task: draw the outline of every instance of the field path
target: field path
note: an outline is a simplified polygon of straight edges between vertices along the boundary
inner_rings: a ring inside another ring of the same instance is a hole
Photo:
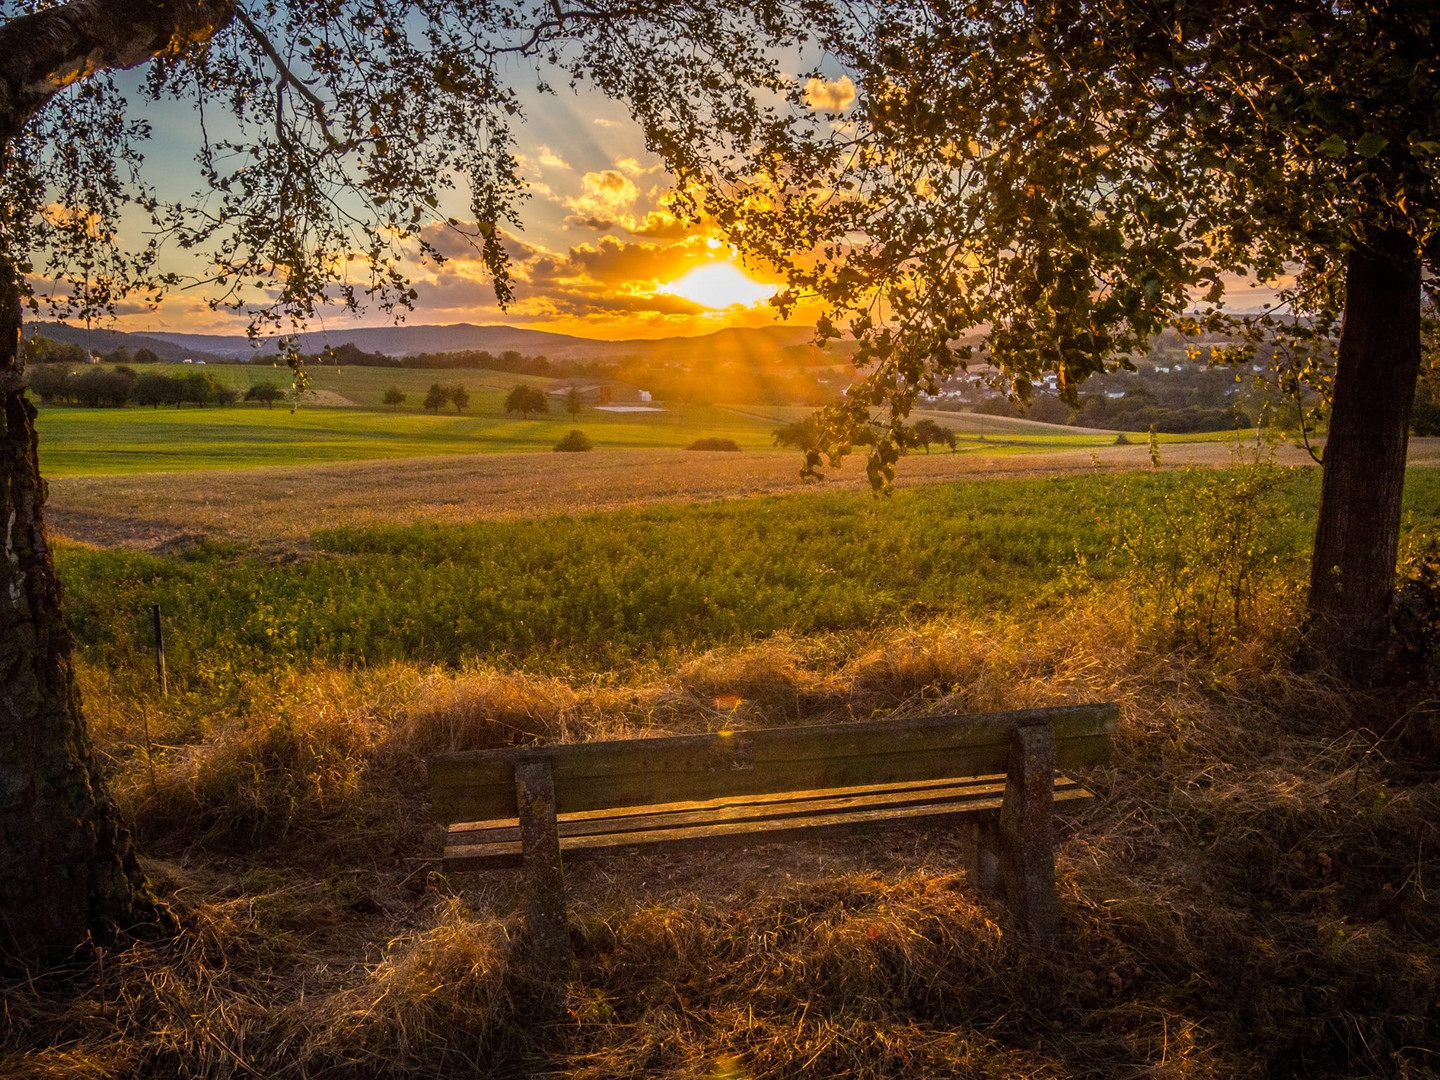
[[[861,489],[864,484],[863,458],[853,459],[823,483],[801,484],[798,454],[625,450],[572,454],[537,453],[485,454],[237,470],[70,477],[51,479],[47,518],[54,533],[87,544],[160,550],[201,537],[235,539],[285,549],[303,547],[312,530],[331,526],[423,522],[457,522],[607,509],[667,500],[700,501],[812,490]],[[1148,468],[1148,450],[1142,438],[1135,445],[1038,452],[988,452],[972,444],[962,453],[917,454],[902,461],[897,487],[948,481],[1069,474],[1088,471]],[[1231,463],[1230,448],[1222,442],[1167,443],[1163,449],[1165,466],[1221,466]],[[1412,464],[1440,465],[1440,438],[1412,440]],[[1311,464],[1304,452],[1282,446],[1278,457],[1285,464]]]

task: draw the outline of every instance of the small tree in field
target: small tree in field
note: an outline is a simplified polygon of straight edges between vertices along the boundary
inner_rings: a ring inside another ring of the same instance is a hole
[[[245,400],[264,403],[267,408],[273,408],[273,403],[284,398],[284,392],[278,385],[268,382],[259,382],[249,387],[245,394]]]
[[[932,442],[947,446],[953,451],[956,449],[956,437],[954,431],[939,424],[929,418],[923,418],[914,424],[913,428],[916,441],[923,446],[928,456]]]
[[[392,385],[385,390],[383,397],[383,403],[391,406],[393,411],[398,411],[398,407],[406,401],[407,395],[397,386]]]
[[[454,404],[457,414],[461,413],[464,408],[468,407],[470,400],[470,396],[468,392],[462,384],[457,383],[449,388],[451,402]]]
[[[573,418],[577,418],[583,410],[583,399],[576,388],[571,387],[566,395],[565,404],[565,411]]]
[[[519,384],[512,389],[505,401],[505,413],[519,412],[526,419],[530,413],[548,413],[548,399],[544,392],[524,384]]]
[[[437,383],[431,386],[424,401],[424,408],[430,411],[435,412],[450,402],[452,395],[451,388]]]

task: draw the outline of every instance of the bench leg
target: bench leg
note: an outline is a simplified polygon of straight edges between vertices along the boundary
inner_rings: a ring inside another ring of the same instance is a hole
[[[1000,842],[997,822],[991,818],[971,822],[971,831],[967,854],[969,878],[977,891],[986,896],[997,896],[1003,893],[1000,873],[999,854]]]
[[[1001,873],[1009,902],[1022,927],[1035,938],[1046,939],[1055,933],[1058,913],[1054,861],[1053,816],[1055,749],[1051,727],[1042,724],[1017,728],[1013,731],[1005,793],[999,821],[999,848]]]
[[[568,976],[572,960],[567,927],[567,909],[559,839],[555,796],[551,763],[545,758],[522,758],[516,763],[515,778],[526,895],[526,916],[531,939],[536,975],[548,981],[562,981]]]

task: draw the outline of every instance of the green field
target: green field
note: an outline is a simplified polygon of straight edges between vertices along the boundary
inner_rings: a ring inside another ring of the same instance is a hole
[[[630,510],[456,526],[387,526],[317,532],[314,555],[279,565],[234,544],[208,544],[171,557],[64,545],[58,555],[71,623],[88,660],[112,669],[147,664],[145,612],[160,602],[173,627],[175,677],[232,680],[266,667],[389,660],[458,663],[477,658],[603,670],[616,663],[788,631],[803,634],[877,627],[928,613],[988,614],[1022,609],[1053,595],[1081,559],[1109,571],[1118,521],[1172,517],[1188,491],[1226,475],[1206,471],[1133,475],[1119,482],[1092,477],[931,485],[877,500],[863,493],[802,494],[701,505],[666,504]],[[1304,558],[1318,486],[1316,471],[1272,467],[1277,486],[1256,514],[1266,538],[1253,552],[1284,567]],[[1440,517],[1440,470],[1412,470],[1406,505],[1416,521]]]
[[[809,414],[810,408],[664,404],[664,412],[628,414],[602,412],[588,406],[577,419],[561,411],[526,420],[504,412],[504,396],[517,382],[546,386],[550,381],[498,372],[312,367],[313,397],[296,410],[261,405],[99,408],[58,405],[41,406],[38,422],[42,467],[51,476],[198,470],[472,453],[547,451],[573,426],[583,429],[599,449],[679,449],[702,437],[729,438],[746,451],[772,450],[774,428]],[[1113,434],[954,413],[926,414],[961,433],[963,450],[996,454],[1109,445]],[[174,374],[201,370],[240,390],[264,380],[288,385],[289,370],[209,363],[202,368],[173,364],[147,366],[145,370]],[[429,386],[434,382],[464,384],[472,395],[463,415],[449,408],[435,415],[419,407]],[[398,385],[409,399],[398,411],[380,405],[381,396],[390,385]]]
[[[474,393],[465,414],[347,408],[265,408],[261,406],[95,409],[66,406],[41,407],[38,423],[42,469],[50,476],[227,468],[508,451],[549,451],[572,426],[585,430],[598,448],[680,448],[703,436],[729,437],[746,450],[772,449],[772,424],[713,406],[684,406],[655,414],[614,414],[587,409],[577,420],[564,413],[526,420],[504,414],[502,393]]]

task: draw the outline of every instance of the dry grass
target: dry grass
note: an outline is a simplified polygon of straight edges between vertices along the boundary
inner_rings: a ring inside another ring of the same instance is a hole
[[[288,677],[257,688],[250,705],[160,756],[152,783],[129,706],[105,701],[106,684],[91,672],[87,693],[114,756],[117,787],[138,829],[159,888],[182,917],[184,933],[6,986],[0,1075],[47,1077],[411,1077],[452,1075],[705,1078],[1435,1076],[1440,1065],[1440,794],[1435,760],[1405,760],[1381,734],[1401,722],[1419,730],[1423,705],[1366,699],[1290,671],[1263,635],[1204,662],[1147,649],[1112,594],[1063,616],[975,624],[942,619],[873,635],[787,639],[692,657],[677,666],[582,682],[478,668],[453,674],[399,667]],[[1011,930],[1007,913],[967,889],[959,840],[943,827],[907,829],[865,841],[813,842],[726,856],[656,856],[623,864],[579,863],[570,874],[577,975],[558,1011],[526,976],[526,942],[511,874],[438,876],[418,760],[429,750],[830,719],[879,713],[984,709],[1108,698],[1122,704],[1115,765],[1088,778],[1101,797],[1064,828],[1059,851],[1062,933],[1055,947],[1036,947]]]

